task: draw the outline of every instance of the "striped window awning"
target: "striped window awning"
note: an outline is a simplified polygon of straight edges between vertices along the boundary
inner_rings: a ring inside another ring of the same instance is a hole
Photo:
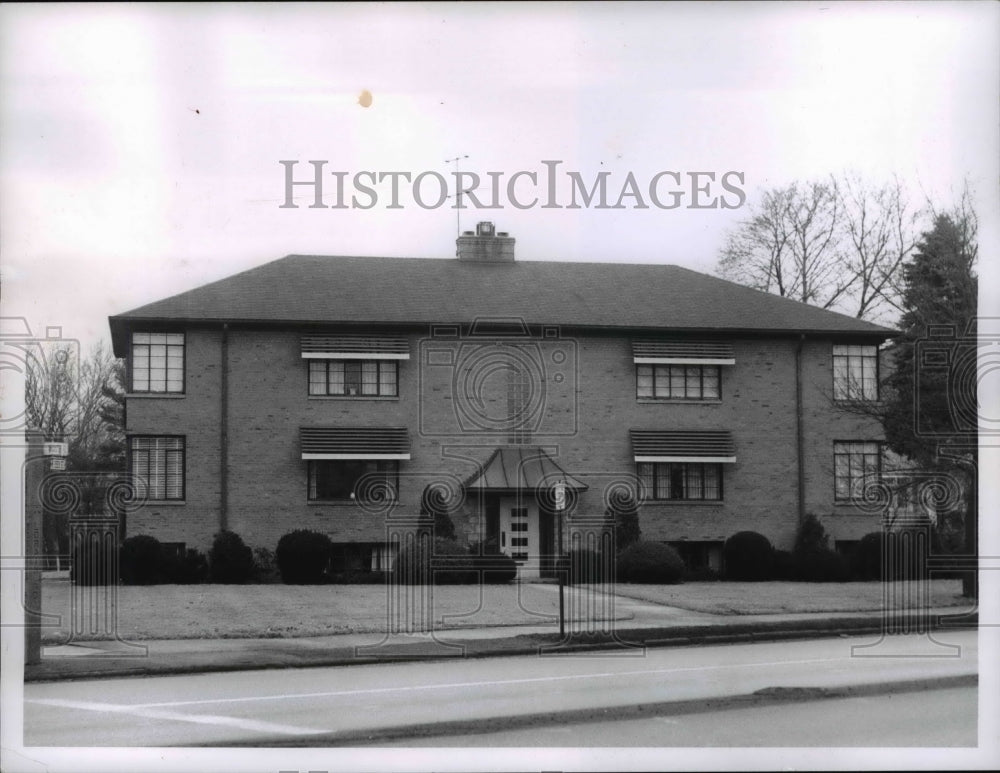
[[[723,430],[648,430],[632,429],[630,432],[635,462],[691,462],[714,463],[735,463],[736,459],[733,440],[730,432]]]
[[[301,357],[308,359],[359,359],[404,360],[410,358],[409,345],[404,336],[379,336],[355,334],[306,334],[301,337]]]
[[[638,364],[686,364],[735,365],[735,357],[732,344],[725,342],[698,340],[676,340],[658,339],[656,340],[633,340],[632,345],[634,362]]]
[[[300,429],[302,460],[356,460],[361,459],[410,460],[410,442],[407,429],[398,427],[373,427],[357,428],[335,427],[304,427]]]

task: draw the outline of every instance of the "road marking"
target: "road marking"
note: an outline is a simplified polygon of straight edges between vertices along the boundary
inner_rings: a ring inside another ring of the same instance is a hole
[[[824,663],[853,660],[849,655],[844,657],[740,664],[725,664],[658,669],[564,675],[514,679],[390,687],[335,691],[205,699],[140,704],[136,706],[146,708],[261,701],[288,700],[406,692],[413,691],[485,687],[574,680],[675,673],[725,669]]]
[[[32,703],[67,708],[109,713],[121,713],[142,717],[192,723],[226,726],[255,732],[288,735],[308,735],[325,733],[331,731],[324,729],[307,728],[233,717],[213,715],[189,715],[143,705],[127,705],[57,699],[26,699],[26,703]]]

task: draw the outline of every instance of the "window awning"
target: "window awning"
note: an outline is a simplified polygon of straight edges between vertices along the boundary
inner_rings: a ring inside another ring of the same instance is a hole
[[[387,427],[346,428],[342,427],[302,427],[300,433],[302,460],[357,460],[361,459],[406,460],[410,459],[410,442],[407,428]]]
[[[732,463],[736,461],[733,439],[730,431],[720,430],[648,430],[632,429],[630,432],[635,462],[690,462],[713,463]]]
[[[301,337],[301,357],[308,359],[387,359],[404,360],[410,358],[408,341],[402,336],[379,336],[352,334],[331,335],[323,334],[306,334]]]
[[[536,446],[503,446],[497,448],[480,468],[463,483],[465,489],[498,492],[536,492],[543,488],[550,488],[561,481],[569,489],[581,491],[588,489],[587,485],[563,470],[544,449]]]
[[[735,365],[735,357],[732,345],[726,342],[699,340],[633,340],[632,345],[634,362],[638,364],[690,364]]]

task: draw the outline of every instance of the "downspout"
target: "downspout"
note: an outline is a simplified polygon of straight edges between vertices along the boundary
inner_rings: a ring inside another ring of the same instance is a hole
[[[804,421],[802,379],[802,353],[805,335],[801,334],[797,343],[795,363],[796,397],[796,435],[798,514],[798,523],[802,523],[805,518],[805,475],[804,452]]]
[[[220,374],[220,469],[219,473],[220,489],[220,504],[219,527],[220,531],[228,530],[228,323],[223,323],[222,328]]]

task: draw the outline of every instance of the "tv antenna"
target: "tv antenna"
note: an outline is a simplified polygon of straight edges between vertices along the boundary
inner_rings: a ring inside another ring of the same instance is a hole
[[[464,154],[452,158],[446,159],[444,163],[452,163],[455,165],[456,185],[456,194],[447,196],[447,199],[456,198],[456,238],[461,236],[460,216],[462,207],[461,203],[463,194],[468,194],[478,186],[470,187],[462,191],[460,185],[460,161],[470,158],[468,154]]]

